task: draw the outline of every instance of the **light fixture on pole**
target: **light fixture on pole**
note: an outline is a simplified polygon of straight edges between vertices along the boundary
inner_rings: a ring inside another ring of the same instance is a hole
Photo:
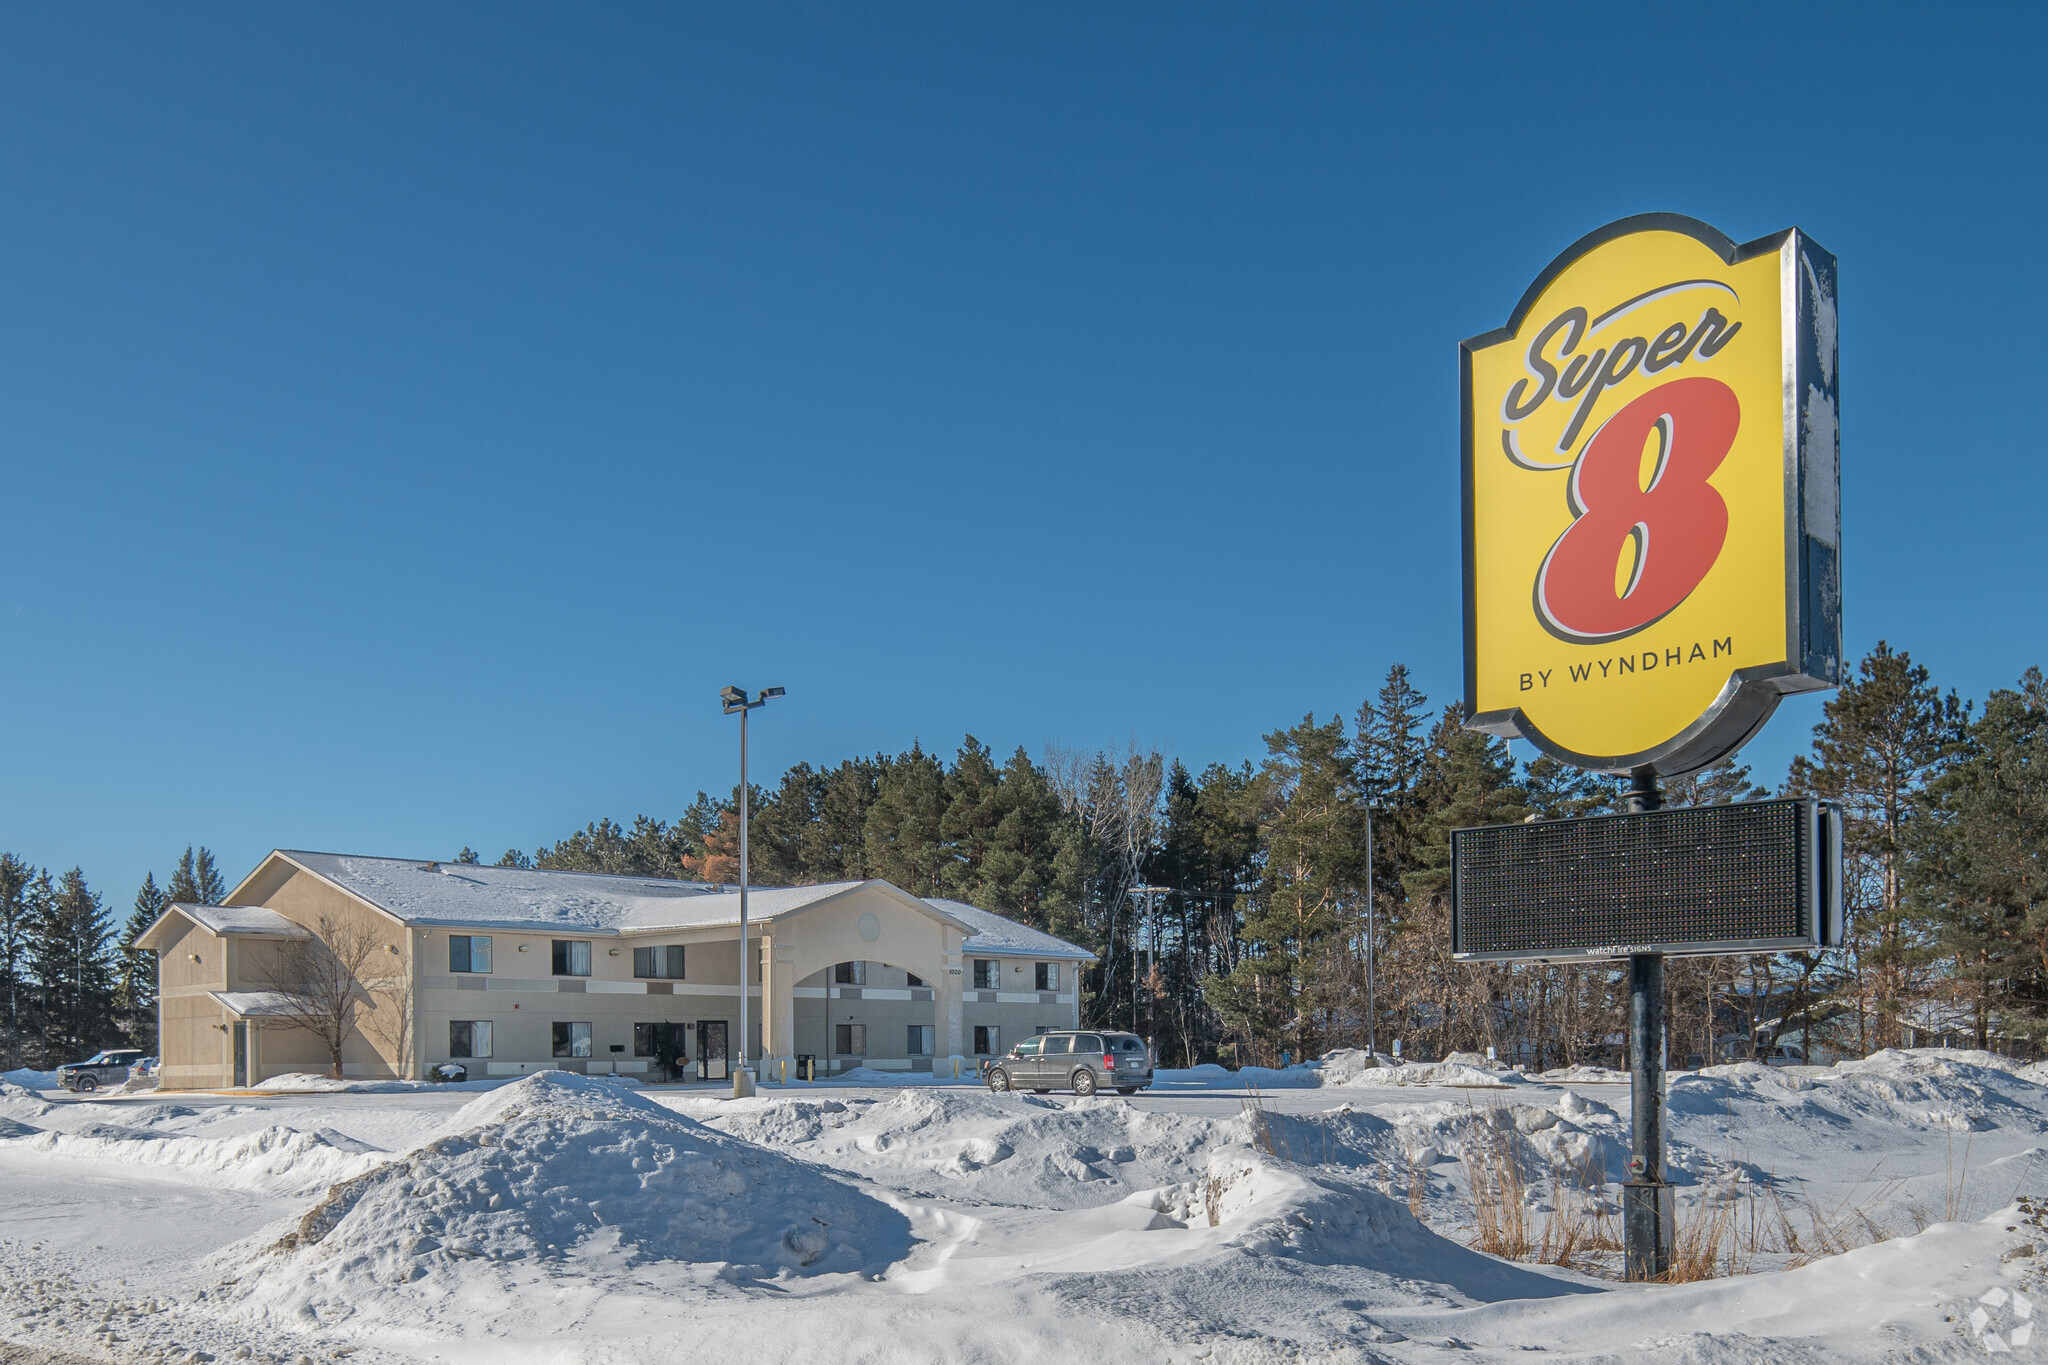
[[[737,1044],[737,1064],[732,1073],[734,1098],[743,1098],[753,1094],[753,1080],[747,1069],[750,1019],[747,977],[751,974],[749,948],[748,885],[749,878],[748,855],[749,798],[747,736],[747,713],[765,704],[768,699],[784,696],[785,689],[778,687],[768,688],[751,698],[744,689],[727,685],[720,694],[724,713],[740,715],[740,798],[739,821],[740,841],[739,1036]]]

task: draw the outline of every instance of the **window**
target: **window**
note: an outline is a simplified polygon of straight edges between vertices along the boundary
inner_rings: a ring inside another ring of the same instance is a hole
[[[976,1025],[973,1030],[974,1048],[975,1055],[997,1055],[1001,1050],[999,1026],[989,1025]]]
[[[486,974],[492,972],[492,939],[488,936],[451,935],[449,941],[449,969],[451,973],[473,973]]]
[[[492,1022],[485,1020],[475,1021],[451,1021],[450,1028],[449,1057],[454,1058],[488,1058],[492,1057]]]
[[[838,1055],[847,1056],[865,1056],[867,1052],[866,1024],[840,1024],[835,1026],[835,1050]]]
[[[1093,1035],[1079,1035],[1072,1040],[1072,1050],[1076,1053],[1101,1053],[1107,1050],[1101,1037]]]
[[[1060,1034],[1054,1034],[1044,1037],[1042,1056],[1071,1055],[1073,1039],[1070,1035]]]
[[[834,984],[861,986],[865,984],[865,961],[853,961],[837,963],[834,969]]]
[[[934,1026],[913,1024],[907,1026],[907,1055],[913,1057],[932,1055],[934,1043]]]
[[[633,1056],[643,1058],[681,1058],[688,1055],[683,1024],[670,1022],[634,1023]]]
[[[685,977],[684,965],[685,951],[683,945],[668,945],[653,947],[635,947],[634,952],[634,974],[636,978],[679,980]]]
[[[916,988],[926,987],[927,983],[920,977],[913,973],[906,972],[906,983],[909,987]]]
[[[1000,978],[1000,964],[997,960],[983,959],[974,959],[973,964],[973,990],[999,990]]]
[[[1021,1041],[1015,1050],[1020,1057],[1038,1056],[1043,1044],[1042,1036],[1035,1036]],[[1040,1035],[1046,1031],[1041,1029]]]
[[[590,976],[590,942],[586,940],[552,940],[552,971],[555,976]]]
[[[592,1054],[591,1024],[587,1022],[554,1022],[552,1026],[553,1040],[553,1056],[560,1058],[589,1058]]]
[[[1035,1030],[1035,1034],[1041,1036],[1052,1032],[1054,1026],[1036,1026]]]
[[[1060,987],[1059,981],[1060,975],[1058,963],[1039,962],[1035,966],[1036,989],[1040,991],[1057,991]]]

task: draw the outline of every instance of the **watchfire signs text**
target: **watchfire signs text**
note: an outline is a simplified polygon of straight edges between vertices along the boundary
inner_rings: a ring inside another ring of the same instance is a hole
[[[1474,728],[1528,739],[1561,760],[1612,773],[1648,766],[1669,777],[1697,770],[1731,753],[1766,721],[1781,695],[1837,685],[1840,669],[1835,259],[1794,229],[1739,247],[1703,222],[1662,213],[1621,220],[1582,239],[1543,271],[1502,328],[1463,345],[1467,700]]]

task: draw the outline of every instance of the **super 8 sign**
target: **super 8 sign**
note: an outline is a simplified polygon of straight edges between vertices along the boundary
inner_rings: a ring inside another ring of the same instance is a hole
[[[1701,221],[1656,213],[1621,220],[1582,238],[1538,276],[1503,327],[1462,345],[1467,707],[1472,728],[1527,739],[1556,758],[1593,770],[1682,776],[1728,756],[1765,723],[1782,695],[1838,685],[1841,668],[1839,467],[1835,259],[1795,228],[1740,246]]]

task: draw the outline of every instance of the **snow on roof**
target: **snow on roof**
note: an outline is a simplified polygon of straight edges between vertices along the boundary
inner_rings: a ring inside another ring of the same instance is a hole
[[[275,991],[207,992],[211,997],[235,1014],[242,1017],[271,1017],[288,1016],[292,1012],[283,993]]]
[[[178,911],[215,934],[225,936],[258,936],[303,938],[308,935],[306,930],[273,910],[254,906],[225,906],[188,903],[174,903],[166,909]]]
[[[613,933],[738,925],[739,892],[715,885],[649,877],[569,871],[491,867],[468,864],[280,850],[281,855],[414,926],[485,927],[496,925],[545,927],[593,933]],[[843,882],[790,888],[749,888],[749,918],[757,922],[771,920],[864,883]]]
[[[944,898],[926,898],[926,903],[961,922],[972,932],[963,944],[963,952],[1083,960],[1093,960],[1095,955],[1085,949],[998,914],[960,901]]]

